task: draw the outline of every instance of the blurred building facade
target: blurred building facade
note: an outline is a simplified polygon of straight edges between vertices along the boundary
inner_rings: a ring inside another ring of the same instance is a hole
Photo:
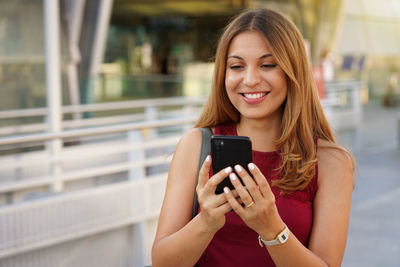
[[[245,8],[268,7],[282,11],[296,23],[304,36],[310,51],[310,58],[313,64],[321,64],[324,55],[331,54],[337,50],[339,36],[341,30],[346,1],[318,1],[314,0],[290,1],[234,0],[173,1],[169,0],[148,1],[140,0],[116,0],[114,1],[60,1],[61,19],[61,35],[63,98],[63,104],[90,103],[109,100],[136,99],[160,96],[174,96],[188,94],[207,94],[210,76],[215,49],[218,36],[224,26],[233,16]],[[0,105],[2,110],[45,106],[45,78],[44,70],[45,58],[44,51],[43,2],[39,0],[28,1],[24,0],[9,1],[1,0],[0,27],[0,79],[2,86],[0,99],[9,98]],[[186,81],[204,88],[199,92],[188,92]],[[195,73],[201,73],[200,77],[196,77]],[[74,68],[77,74],[71,74]]]
[[[383,4],[371,0],[363,1],[359,0],[321,1],[312,0],[282,1],[251,0],[187,1],[158,0],[154,1],[134,0],[82,1],[60,1],[61,13],[61,34],[63,98],[63,104],[91,103],[114,100],[183,95],[207,95],[212,69],[212,62],[218,36],[224,26],[233,16],[245,8],[268,7],[281,11],[291,18],[302,32],[309,49],[311,63],[316,66],[324,64],[335,71],[327,69],[337,79],[362,79],[366,85],[364,89],[364,100],[372,99],[396,105],[399,93],[399,51],[400,29],[398,0],[385,0]],[[2,87],[0,98],[2,110],[45,106],[45,97],[43,0],[20,0],[12,1],[0,0],[0,80]]]

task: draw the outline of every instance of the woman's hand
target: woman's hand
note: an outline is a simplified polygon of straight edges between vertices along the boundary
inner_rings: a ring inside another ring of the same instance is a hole
[[[199,175],[199,179],[198,184],[196,188],[200,209],[201,211],[199,215],[203,223],[204,227],[203,231],[215,233],[225,224],[225,214],[231,210],[231,205],[227,201],[226,197],[222,194],[216,195],[215,192],[217,185],[232,172],[232,168],[229,167],[217,173],[210,178],[209,177],[209,172],[211,164],[211,156],[207,156],[207,157],[200,170]],[[231,191],[233,199],[235,197]]]
[[[250,163],[248,167],[254,178],[254,180],[243,167],[236,165],[235,169],[238,174],[246,186],[246,189],[241,183],[235,173],[230,173],[230,179],[243,204],[243,206],[236,200],[232,192],[229,188],[225,187],[224,190],[226,198],[235,212],[238,214],[247,225],[249,227],[255,231],[265,240],[273,240],[279,232],[284,228],[283,222],[279,215],[275,202],[275,197],[266,179],[259,169],[255,164]]]

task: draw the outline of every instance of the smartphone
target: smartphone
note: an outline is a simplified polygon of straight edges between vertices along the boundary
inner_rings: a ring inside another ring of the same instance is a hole
[[[246,136],[235,136],[213,135],[211,138],[211,145],[212,167],[213,174],[214,174],[225,168],[230,166],[233,167],[238,164],[244,168],[250,173],[248,169],[248,164],[253,161],[252,156],[252,147],[250,138]],[[217,187],[215,193],[219,194],[223,192],[223,188],[227,186],[231,189],[235,189],[234,188],[230,181],[229,177],[226,177]],[[239,176],[238,176],[241,182],[243,183]]]

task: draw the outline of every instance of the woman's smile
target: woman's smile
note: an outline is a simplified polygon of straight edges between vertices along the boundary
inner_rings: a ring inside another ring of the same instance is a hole
[[[260,103],[266,98],[269,93],[270,92],[256,92],[252,93],[241,93],[242,96],[244,101],[249,104],[256,104]]]

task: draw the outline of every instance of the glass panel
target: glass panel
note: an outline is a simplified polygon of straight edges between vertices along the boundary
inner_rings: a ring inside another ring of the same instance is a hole
[[[44,106],[45,96],[44,40],[43,29],[43,1],[39,0],[22,0],[10,1],[0,0],[0,82],[1,86],[0,95],[0,110],[27,108]]]

